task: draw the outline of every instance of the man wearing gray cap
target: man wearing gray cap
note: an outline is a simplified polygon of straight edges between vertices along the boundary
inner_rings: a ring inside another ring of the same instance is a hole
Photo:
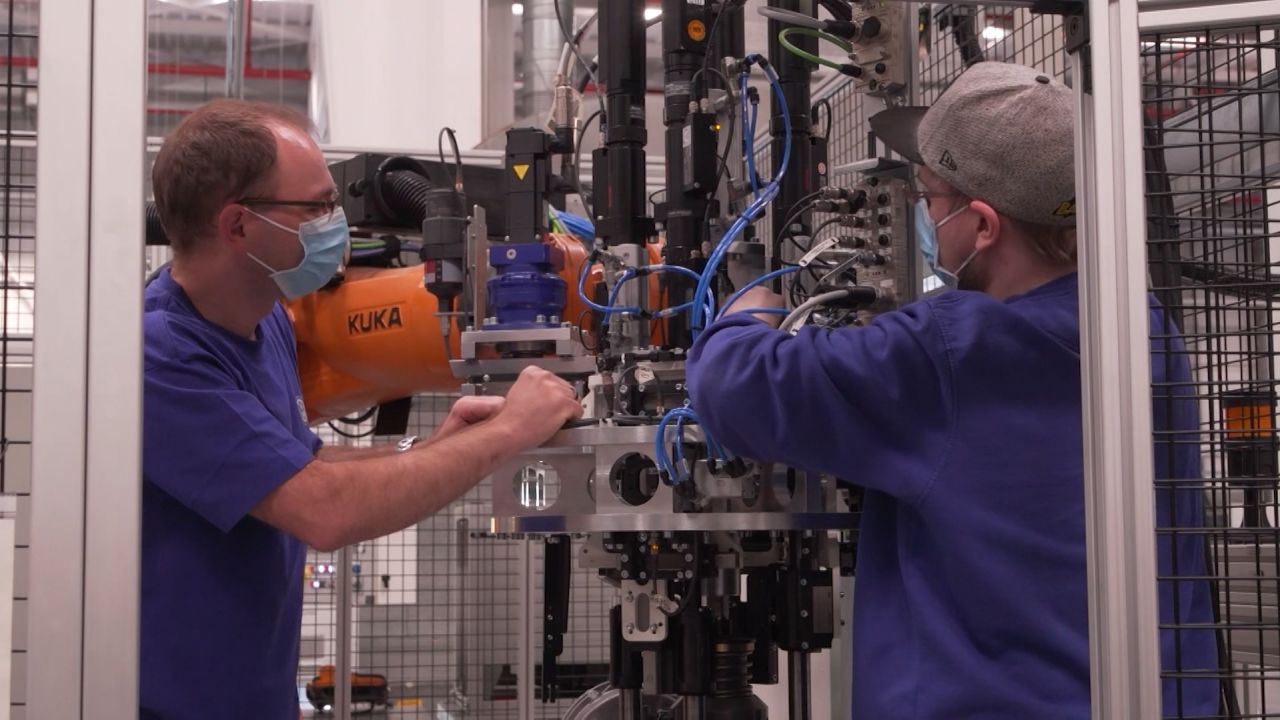
[[[931,108],[894,108],[871,118],[872,128],[889,147],[919,165],[915,229],[922,254],[940,281],[954,289],[877,317],[869,326],[829,331],[807,327],[794,336],[772,328],[769,317],[735,313],[706,328],[693,349],[688,364],[690,399],[707,429],[728,448],[747,456],[829,474],[867,488],[858,550],[852,712],[855,718],[1088,718],[1090,705],[1079,322],[1074,228],[1073,103],[1070,90],[1029,67],[982,62],[967,70]],[[1199,478],[1199,447],[1176,434],[1198,430],[1196,402],[1182,390],[1167,389],[1191,378],[1180,340],[1153,341],[1157,476]],[[1185,534],[1158,539],[1161,622],[1187,624],[1213,622],[1202,536]],[[1206,629],[1161,632],[1163,666],[1168,673],[1214,673],[1219,668],[1214,633]],[[1219,685],[1212,679],[1168,679],[1162,688],[1166,716],[1216,715]],[[1158,526],[1197,527],[1203,522],[1201,490],[1188,486],[1175,497],[1163,490],[1156,498]],[[733,309],[783,306],[782,299],[762,288],[747,293]],[[1150,320],[1161,338],[1176,337],[1176,330],[1153,299]]]

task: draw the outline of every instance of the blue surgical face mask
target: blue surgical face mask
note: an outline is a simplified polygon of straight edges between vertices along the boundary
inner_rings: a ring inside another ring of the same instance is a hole
[[[954,273],[940,266],[937,232],[942,225],[969,209],[967,205],[960,207],[935,224],[929,212],[928,202],[924,197],[916,201],[915,212],[915,232],[918,246],[927,264],[935,276],[949,288],[956,289],[959,285],[959,276],[979,252],[976,247]]]
[[[271,272],[271,276],[287,299],[292,300],[322,288],[332,279],[342,265],[349,243],[349,230],[343,209],[337,208],[330,215],[303,222],[296,231],[251,210],[247,211],[270,224],[287,232],[296,233],[304,251],[304,257],[296,267],[278,271],[250,253],[249,257]]]

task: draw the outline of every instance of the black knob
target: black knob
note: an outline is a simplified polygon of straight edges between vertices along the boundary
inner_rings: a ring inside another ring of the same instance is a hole
[[[888,226],[891,222],[891,216],[884,214],[880,214],[877,219],[879,225],[883,227]]]
[[[878,243],[883,247],[888,247],[891,243],[891,238],[887,235],[880,235],[878,238]]]
[[[882,27],[881,21],[875,17],[869,17],[863,21],[860,32],[861,39],[872,39],[876,37],[880,34]]]
[[[875,65],[874,69],[877,74],[883,74],[887,72],[887,67],[885,63],[882,62]]]
[[[889,204],[891,200],[890,196],[887,194],[880,194],[877,198],[878,204],[883,206]]]

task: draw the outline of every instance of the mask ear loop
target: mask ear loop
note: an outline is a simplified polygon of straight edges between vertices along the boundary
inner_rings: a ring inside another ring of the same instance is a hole
[[[940,244],[939,245],[939,255],[938,262],[941,269],[954,277],[958,284],[960,275],[976,256],[979,251],[976,246],[966,259],[954,272],[946,270],[946,268],[941,267]],[[944,224],[966,211],[971,209],[969,203],[966,203],[947,215],[935,224],[935,233]]]
[[[297,229],[290,229],[273,220],[258,213],[246,206],[245,211],[259,219],[282,230],[296,235],[300,231]],[[281,272],[273,268],[252,253],[246,251],[246,255],[272,274],[273,276]],[[304,254],[306,249],[304,243]],[[301,239],[299,236],[299,241],[301,244]]]
[[[947,215],[935,224],[935,230],[941,228],[942,225],[966,211],[971,209],[968,202]]]

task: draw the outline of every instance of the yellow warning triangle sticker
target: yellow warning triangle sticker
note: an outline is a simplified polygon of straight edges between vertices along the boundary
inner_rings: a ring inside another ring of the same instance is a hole
[[[529,164],[517,164],[512,166],[512,168],[517,176],[518,180],[523,181],[529,168]]]

